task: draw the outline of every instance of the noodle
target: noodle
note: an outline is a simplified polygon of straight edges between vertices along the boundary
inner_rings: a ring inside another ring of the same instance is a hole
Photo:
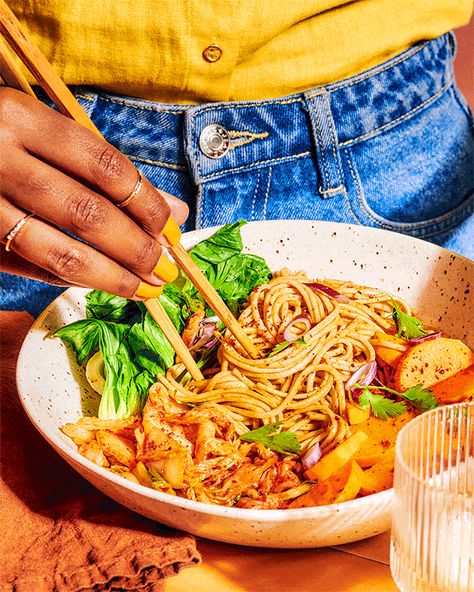
[[[210,358],[212,366],[203,370],[204,380],[191,380],[183,364],[175,363],[151,388],[141,417],[110,421],[93,418],[83,418],[62,428],[74,441],[83,455],[125,478],[168,493],[203,502],[250,508],[284,508],[300,502],[300,498],[313,487],[307,480],[303,459],[317,450],[323,456],[354,435],[354,420],[349,424],[351,410],[363,408],[353,404],[352,391],[346,384],[357,370],[377,358],[374,346],[401,354],[408,348],[408,341],[394,338],[397,328],[392,316],[394,303],[409,315],[411,310],[404,301],[379,290],[344,281],[326,280],[321,289],[303,273],[293,274],[284,270],[249,294],[238,321],[259,352],[259,358],[251,359],[232,335],[215,333],[219,340],[218,354]],[[247,433],[267,426],[274,433],[295,443],[295,447],[278,449],[253,436],[245,441]],[[394,369],[379,358],[376,375],[381,385],[390,385]],[[98,372],[98,364],[91,364],[91,372]],[[317,502],[311,499],[300,503],[312,505]]]
[[[229,418],[239,435],[263,425],[281,422],[284,430],[293,432],[298,436],[303,452],[318,441],[324,454],[347,437],[350,432],[345,416],[346,400],[344,384],[357,368],[376,357],[371,340],[376,332],[395,328],[390,315],[392,297],[382,291],[353,284],[348,282],[326,281],[326,285],[335,289],[348,298],[348,302],[339,302],[310,287],[311,281],[304,275],[281,272],[271,281],[256,288],[248,297],[248,301],[239,318],[239,322],[262,356],[251,360],[232,336],[223,337],[219,353],[219,366],[206,371],[208,378],[198,382],[191,380],[184,385],[177,380],[183,374],[183,366],[178,364],[169,369],[166,375],[158,378],[170,396],[178,403],[201,405],[205,402],[211,403]],[[272,354],[272,350],[284,341],[283,334],[290,321],[303,314],[308,315],[312,326],[303,336],[281,351]],[[405,311],[411,311],[404,301],[397,299],[398,305]]]

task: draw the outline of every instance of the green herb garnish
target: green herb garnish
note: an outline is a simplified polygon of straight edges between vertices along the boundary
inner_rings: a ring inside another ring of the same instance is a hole
[[[428,333],[422,329],[423,322],[415,317],[403,312],[394,300],[392,300],[393,306],[392,317],[397,326],[398,332],[398,337],[404,337],[407,339],[411,339],[419,337]]]
[[[240,439],[247,442],[256,443],[260,443],[277,452],[285,454],[301,454],[301,446],[295,434],[287,431],[276,433],[283,422],[278,422],[278,423],[266,425],[252,431],[246,433],[240,436]]]
[[[405,402],[396,402],[384,396],[371,392],[374,390],[379,390],[388,392],[404,399],[409,402],[418,410],[422,412],[435,408],[437,405],[436,400],[432,391],[420,384],[415,385],[403,393],[397,391],[383,386],[364,386],[356,383],[352,388],[362,389],[358,402],[359,406],[366,409],[370,407],[374,416],[387,421],[387,416],[396,417],[405,412],[407,408]]]
[[[383,420],[386,421],[388,416],[392,417],[396,417],[404,413],[407,408],[404,402],[396,402],[382,395],[378,395],[372,392],[367,388],[365,388],[359,397],[358,402],[359,406],[365,409],[370,408],[374,416]]]

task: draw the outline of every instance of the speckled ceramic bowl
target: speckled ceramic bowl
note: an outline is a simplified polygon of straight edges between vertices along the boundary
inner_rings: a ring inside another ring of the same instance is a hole
[[[300,548],[340,544],[362,539],[386,531],[390,525],[391,490],[332,506],[285,510],[255,510],[213,506],[168,495],[134,484],[95,465],[80,455],[71,441],[60,432],[60,425],[75,421],[96,404],[95,395],[88,386],[82,370],[60,340],[46,338],[49,332],[84,316],[85,289],[70,289],[49,306],[38,319],[26,338],[19,357],[17,375],[19,393],[24,407],[34,425],[58,453],[82,475],[111,498],[141,514],[163,523],[211,539],[254,546]],[[264,256],[272,269],[277,270],[285,266],[293,270],[305,270],[314,277],[346,279],[400,294],[410,302],[425,321],[474,346],[473,326],[474,308],[472,293],[474,282],[474,262],[428,243],[382,230],[331,223],[304,221],[273,221],[247,224],[242,231],[246,249]],[[213,228],[187,234],[182,242],[188,247],[212,234]]]

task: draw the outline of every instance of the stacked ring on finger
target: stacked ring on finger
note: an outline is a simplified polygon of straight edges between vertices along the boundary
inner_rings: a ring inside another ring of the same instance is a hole
[[[26,214],[19,220],[6,236],[5,241],[5,249],[7,252],[11,251],[11,245],[14,239],[24,226],[29,219],[35,215],[33,214]]]

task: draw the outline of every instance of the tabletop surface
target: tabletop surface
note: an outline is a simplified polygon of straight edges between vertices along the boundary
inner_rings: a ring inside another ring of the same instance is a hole
[[[385,592],[398,591],[390,574],[389,561],[389,534],[385,533],[367,540],[331,548],[292,550],[269,549],[238,546],[200,539],[197,546],[203,558],[202,564],[191,569],[185,569],[180,574],[165,581],[163,588],[165,592],[258,592]],[[32,320],[26,313],[0,312],[0,322],[2,329],[2,351],[12,353],[18,349],[19,326],[24,334]],[[9,371],[7,376],[4,367],[2,380],[8,381],[15,388],[14,373]],[[10,357],[8,367],[13,367]]]

